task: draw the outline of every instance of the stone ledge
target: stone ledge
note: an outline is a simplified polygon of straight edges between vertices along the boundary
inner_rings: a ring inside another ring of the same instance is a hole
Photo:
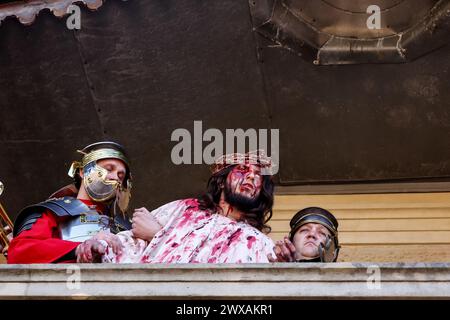
[[[81,265],[71,264],[49,265],[0,265],[0,299],[174,299],[184,299],[188,298],[203,299],[303,299],[317,298],[346,299],[365,298],[386,299],[395,298],[418,299],[450,299],[450,263],[337,263],[329,264],[311,263],[305,264],[278,263],[274,264],[206,265],[201,264],[171,265]],[[378,268],[381,280],[379,290],[371,281],[374,277],[374,267]],[[80,274],[79,289],[72,281]]]

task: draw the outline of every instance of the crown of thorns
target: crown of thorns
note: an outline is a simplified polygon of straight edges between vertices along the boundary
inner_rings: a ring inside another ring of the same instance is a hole
[[[272,172],[273,165],[270,157],[266,156],[264,150],[258,149],[244,154],[240,153],[235,153],[223,155],[217,158],[211,168],[212,173],[214,174],[230,166],[240,164],[251,164],[259,166],[265,169],[270,173]]]

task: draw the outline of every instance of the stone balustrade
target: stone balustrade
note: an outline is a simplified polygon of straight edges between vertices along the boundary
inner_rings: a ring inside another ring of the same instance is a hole
[[[329,264],[313,263],[274,263],[276,264],[205,265],[201,264],[171,265],[148,265],[69,264],[51,265],[47,264],[25,265],[0,265],[0,299],[159,299],[280,299],[341,298],[347,299],[370,298],[380,299],[393,298],[433,299],[438,298],[450,298],[450,263],[333,263]]]

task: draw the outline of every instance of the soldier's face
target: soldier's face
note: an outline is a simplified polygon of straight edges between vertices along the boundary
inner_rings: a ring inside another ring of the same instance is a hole
[[[318,249],[321,243],[325,243],[327,236],[331,236],[331,232],[327,228],[320,224],[314,223],[308,223],[299,228],[295,234],[293,240],[294,246],[296,247],[297,259],[309,258],[313,258],[318,257],[319,253]]]
[[[253,165],[236,165],[230,173],[227,178],[227,182],[229,186],[230,191],[236,195],[251,199],[255,199],[259,196],[262,186],[262,179],[261,170],[259,166]]]
[[[97,165],[98,165],[108,171],[107,180],[114,180],[119,182],[122,184],[124,179],[126,175],[126,169],[125,165],[121,160],[115,159],[102,159],[97,161]]]

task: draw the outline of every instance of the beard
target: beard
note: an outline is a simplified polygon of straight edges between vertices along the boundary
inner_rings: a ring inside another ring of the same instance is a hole
[[[224,192],[224,200],[228,203],[233,207],[242,212],[249,212],[254,209],[258,208],[260,204],[259,196],[257,197],[249,197],[238,193],[231,189],[229,183],[225,183]]]

